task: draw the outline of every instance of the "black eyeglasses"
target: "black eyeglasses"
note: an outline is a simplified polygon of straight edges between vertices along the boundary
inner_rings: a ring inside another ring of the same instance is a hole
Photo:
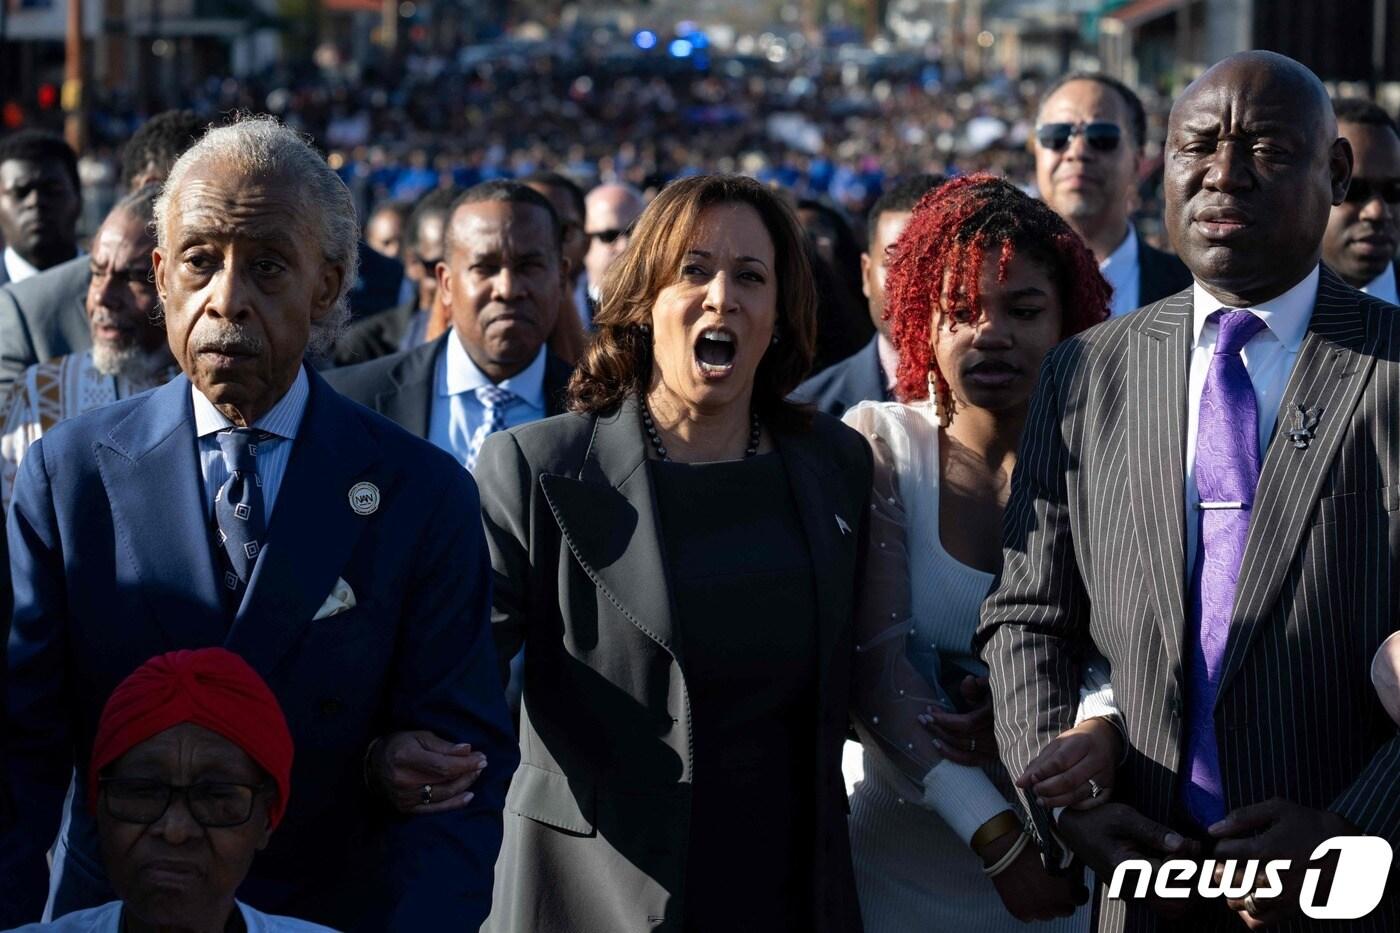
[[[177,794],[184,797],[188,810],[196,822],[207,828],[228,828],[243,825],[252,817],[256,795],[273,785],[266,782],[260,785],[216,782],[204,782],[183,786],[147,779],[98,778],[107,813],[115,819],[129,823],[149,825],[161,819]]]
[[[600,231],[588,232],[587,234],[590,238],[598,240],[606,245],[611,245],[618,239],[629,234],[629,229],[609,229]]]
[[[1122,129],[1117,124],[1109,122],[1092,122],[1088,123],[1050,123],[1036,126],[1036,139],[1042,147],[1058,152],[1067,148],[1073,136],[1079,134],[1083,135],[1088,146],[1099,152],[1111,152],[1117,149],[1122,137]]]
[[[1355,204],[1365,204],[1377,197],[1389,204],[1400,204],[1400,179],[1374,180],[1352,177],[1345,198],[1347,202]]]

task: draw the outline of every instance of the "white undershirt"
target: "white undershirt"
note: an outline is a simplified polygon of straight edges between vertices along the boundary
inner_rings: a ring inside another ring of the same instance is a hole
[[[1280,405],[1313,311],[1320,275],[1317,267],[1303,280],[1283,294],[1248,309],[1261,318],[1267,326],[1254,335],[1242,350],[1241,356],[1254,388],[1258,414],[1258,441],[1262,459],[1278,417]],[[1185,443],[1185,575],[1190,579],[1197,549],[1199,496],[1194,477],[1199,408],[1210,363],[1218,337],[1219,326],[1205,320],[1224,306],[1197,282],[1193,286],[1193,316],[1194,338],[1188,378],[1187,420]]]

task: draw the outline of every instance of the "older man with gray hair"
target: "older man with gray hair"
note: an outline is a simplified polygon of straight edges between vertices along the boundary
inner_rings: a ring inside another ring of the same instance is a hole
[[[298,790],[276,839],[255,859],[239,897],[256,908],[343,929],[400,930],[477,927],[488,911],[505,787],[518,759],[488,631],[491,573],[474,482],[451,457],[333,392],[303,360],[311,348],[328,346],[346,314],[346,297],[355,278],[357,225],[350,193],[302,137],[269,118],[248,118],[209,132],[175,164],[155,208],[154,275],[179,376],[153,392],[114,403],[57,425],[30,448],[19,471],[8,528],[15,593],[0,752],[17,816],[0,835],[0,929],[109,901],[83,775],[101,705],[115,685],[153,653],[218,645],[242,655],[276,692],[299,752],[293,776]],[[187,788],[170,788],[171,805],[151,828],[168,850],[160,870],[174,878],[193,869],[187,848],[211,844],[187,809]],[[51,870],[44,856],[57,835]]]

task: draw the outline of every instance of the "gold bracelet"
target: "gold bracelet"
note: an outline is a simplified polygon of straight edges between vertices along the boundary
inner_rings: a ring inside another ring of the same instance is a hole
[[[970,842],[970,847],[980,854],[980,850],[987,845],[1008,834],[1021,831],[1022,827],[1020,821],[1012,810],[1008,809],[1001,812],[984,823],[973,835]]]

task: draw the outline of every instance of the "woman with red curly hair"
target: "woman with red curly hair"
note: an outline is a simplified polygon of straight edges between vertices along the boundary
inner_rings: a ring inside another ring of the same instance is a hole
[[[1024,826],[1009,779],[998,759],[984,664],[973,654],[972,639],[982,602],[1001,563],[1001,526],[1020,435],[1043,357],[1058,341],[1107,318],[1110,292],[1089,249],[1056,213],[1003,180],[983,174],[951,180],[922,198],[888,260],[886,315],[898,354],[897,401],[857,405],[844,419],[870,440],[876,458],[867,573],[858,620],[854,717],[865,748],[865,777],[853,794],[850,824],[858,889],[866,933],[927,929],[1012,930],[1029,920],[1053,920],[1054,931],[1087,930],[1089,918],[1083,886],[1047,872]],[[1049,805],[1094,806],[1106,800],[1119,743],[1106,670],[1094,666],[1081,703],[1079,726],[1059,738],[1031,768],[1041,771],[1023,785]],[[1081,801],[1065,782],[1099,788]]]

